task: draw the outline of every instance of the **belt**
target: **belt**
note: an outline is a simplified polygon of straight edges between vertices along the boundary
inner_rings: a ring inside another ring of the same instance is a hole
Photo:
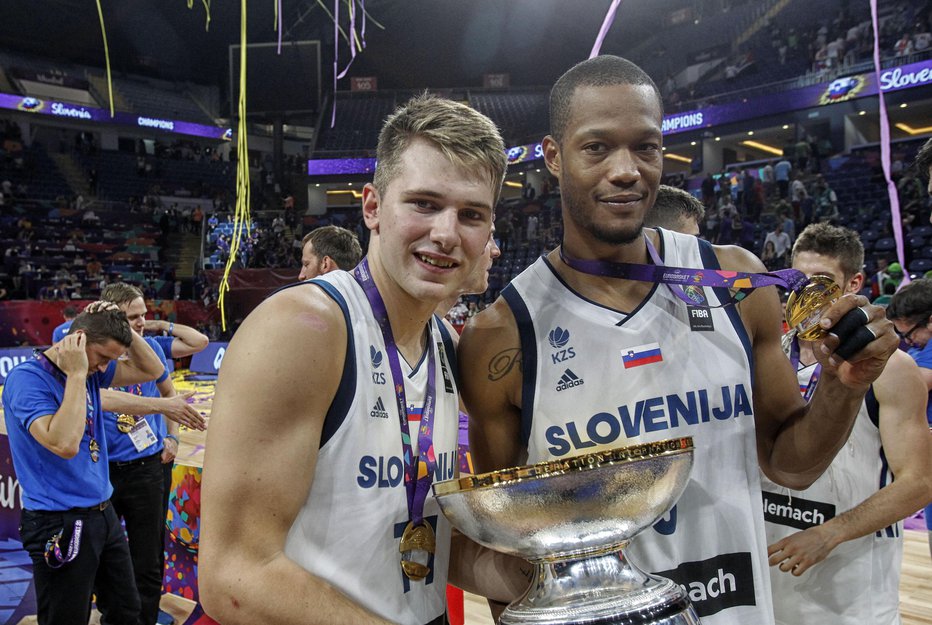
[[[149,456],[128,461],[112,461],[108,464],[118,467],[123,467],[135,465],[142,465],[154,460],[160,460],[161,456],[161,452],[157,452]]]
[[[68,510],[68,512],[73,513],[86,513],[103,511],[110,506],[110,500],[107,500],[95,505],[87,507],[78,507]]]

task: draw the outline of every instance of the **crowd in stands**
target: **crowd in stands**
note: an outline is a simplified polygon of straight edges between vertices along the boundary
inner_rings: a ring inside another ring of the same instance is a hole
[[[240,242],[235,261],[235,268],[297,268],[300,262],[302,230],[293,203],[283,210],[259,212],[246,229]],[[212,213],[207,217],[205,247],[206,265],[212,268],[225,266],[230,255],[235,230],[232,215],[229,211],[220,210]]]
[[[10,299],[79,300],[96,298],[105,282],[126,281],[138,285],[149,298],[174,298],[177,290],[174,269],[159,262],[159,231],[149,219],[123,210],[94,212],[90,210],[80,212],[41,205],[21,205],[17,204],[0,213],[0,245],[4,250],[0,283]]]
[[[785,80],[794,80],[799,86],[829,81],[873,59],[874,38],[871,18],[866,6],[853,7],[850,3],[843,3],[832,18],[819,21],[800,21],[789,11],[779,14],[772,22],[767,20],[755,35],[732,51],[721,65],[711,75],[679,87],[670,74],[660,83],[667,107],[671,112],[698,108],[733,98],[735,92]],[[883,8],[879,31],[881,58],[887,60],[921,54],[928,55],[932,47],[932,1],[910,2],[904,0]]]
[[[796,235],[810,223],[822,222],[854,228],[860,232],[866,251],[866,270],[878,276],[877,267],[894,266],[894,282],[906,273],[922,277],[932,266],[932,228],[928,225],[932,206],[920,173],[904,164],[912,162],[921,139],[894,144],[892,158],[892,178],[897,187],[905,245],[906,269],[894,262],[896,251],[878,147],[868,148],[830,159],[814,159],[808,151],[788,149],[786,157],[746,168],[734,167],[720,173],[706,175],[698,191],[706,211],[701,230],[703,237],[715,243],[739,245],[756,253],[770,270],[785,268],[789,263],[789,254]],[[891,280],[888,275],[873,280],[872,293],[876,297],[883,293],[884,282]]]

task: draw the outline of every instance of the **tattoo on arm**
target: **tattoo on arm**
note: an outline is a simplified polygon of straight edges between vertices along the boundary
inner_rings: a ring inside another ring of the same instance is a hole
[[[493,356],[489,362],[488,370],[489,372],[488,379],[492,381],[498,381],[504,377],[517,365],[521,370],[521,352],[520,348],[509,348]]]

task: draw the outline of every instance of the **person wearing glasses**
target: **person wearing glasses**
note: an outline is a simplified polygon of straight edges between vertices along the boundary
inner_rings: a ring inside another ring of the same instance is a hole
[[[916,361],[922,378],[929,392],[929,400],[932,400],[932,344],[930,340],[932,336],[932,279],[924,278],[911,282],[894,295],[887,309],[887,316],[892,322],[902,341],[909,346],[908,353]],[[932,503],[926,507],[924,512],[930,548],[930,555],[932,555]],[[932,412],[927,405],[926,416],[930,428],[932,428]]]

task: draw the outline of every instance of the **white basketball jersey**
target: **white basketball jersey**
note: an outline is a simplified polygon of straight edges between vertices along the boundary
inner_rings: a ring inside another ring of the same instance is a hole
[[[713,308],[725,294],[691,285],[682,290],[697,305],[688,306],[665,285],[656,285],[638,308],[628,314],[589,301],[567,286],[543,257],[515,279],[502,294],[514,313],[520,333],[524,375],[522,427],[531,463],[586,452],[691,435],[696,448],[690,481],[678,504],[662,519],[636,537],[626,552],[640,568],[674,580],[684,586],[705,625],[766,625],[773,622],[764,537],[753,411],[750,343],[735,306]],[[666,266],[718,269],[712,246],[696,238],[662,230],[659,251]]]
[[[842,543],[824,560],[797,577],[775,569],[770,573],[777,622],[784,625],[815,623],[828,625],[899,624],[898,600],[903,541],[901,521],[873,534]],[[849,439],[823,475],[804,491],[794,491],[775,484],[762,475],[765,523],[768,544],[824,522],[855,507],[892,481],[892,475],[883,452],[878,426],[878,405],[871,389],[862,404]],[[801,366],[798,375],[801,390],[810,386],[815,366]]]
[[[332,272],[312,281],[327,292],[343,309],[348,330],[348,345],[341,383],[326,418],[314,477],[309,495],[287,535],[285,555],[310,572],[328,581],[356,602],[383,618],[406,625],[423,625],[444,614],[451,530],[432,494],[425,501],[424,518],[436,531],[437,550],[429,565],[432,573],[423,581],[409,581],[401,570],[400,538],[409,519],[405,489],[399,417],[385,344],[364,293],[350,273]],[[433,438],[436,463],[434,483],[453,478],[457,460],[458,398],[451,367],[456,358],[449,337],[435,318],[430,325],[430,348],[435,354],[436,401]],[[413,369],[401,358],[412,445],[417,456],[417,433],[427,382],[427,353]]]

